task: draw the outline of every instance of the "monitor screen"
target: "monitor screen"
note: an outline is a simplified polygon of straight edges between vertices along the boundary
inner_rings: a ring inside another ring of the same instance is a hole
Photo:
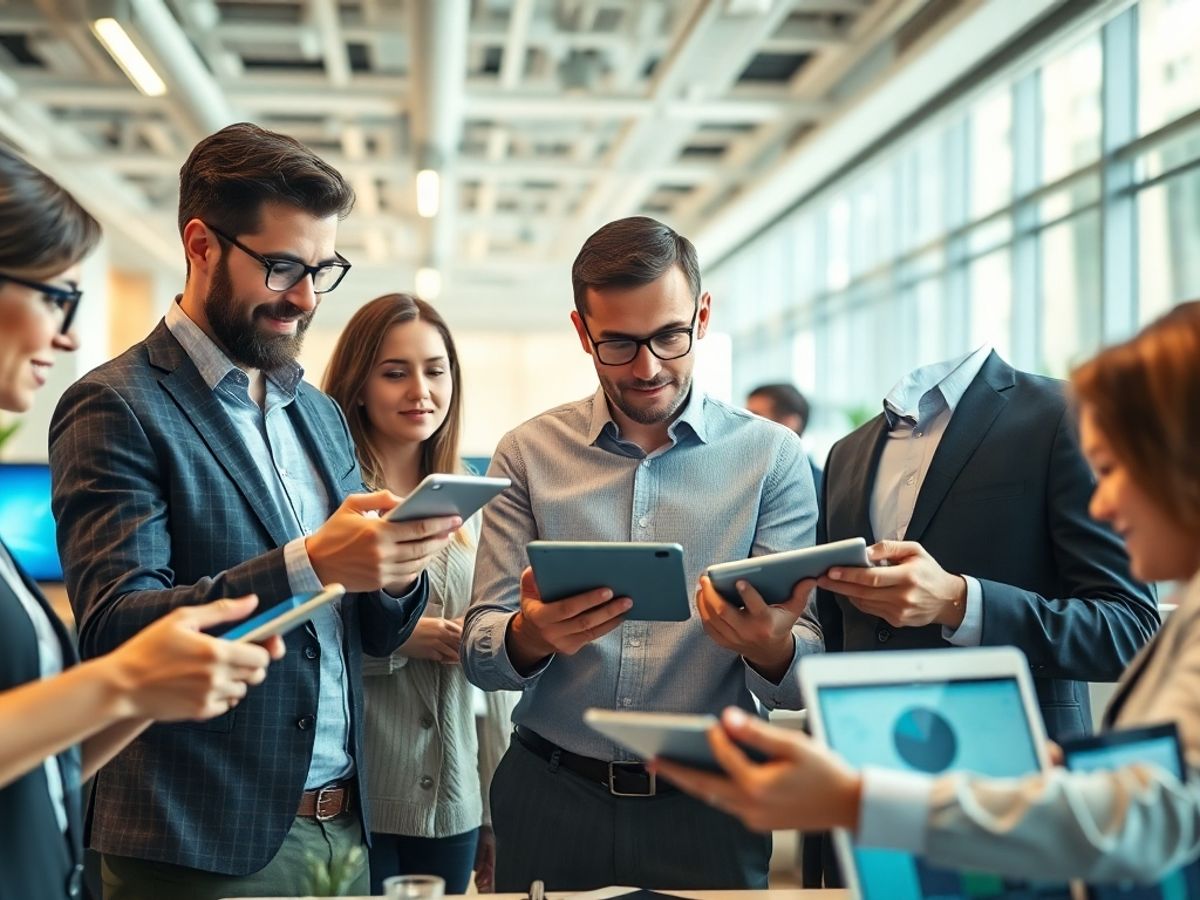
[[[831,686],[818,689],[818,699],[829,745],[855,767],[870,766],[931,774],[961,770],[996,777],[1013,777],[1037,772],[1040,767],[1018,683],[1013,677],[926,682]],[[993,875],[942,870],[902,851],[854,847],[855,865],[864,900],[973,900],[977,898],[1069,898],[1067,885],[1038,886]]]
[[[56,544],[55,524],[51,511],[51,487],[49,466],[45,464],[22,464],[0,463],[0,535],[12,555],[34,580],[55,582],[63,580]]]

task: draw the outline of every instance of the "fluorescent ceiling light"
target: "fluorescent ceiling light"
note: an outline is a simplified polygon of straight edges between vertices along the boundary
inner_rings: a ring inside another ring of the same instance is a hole
[[[439,269],[428,267],[422,267],[417,270],[415,277],[415,289],[418,297],[428,301],[436,301],[440,295],[442,290],[442,277]]]
[[[122,70],[142,94],[152,97],[163,96],[167,91],[166,85],[149,61],[138,48],[120,23],[116,19],[107,17],[95,20],[92,25],[93,31]]]
[[[423,169],[416,174],[417,209],[418,213],[422,218],[434,218],[438,213],[440,202],[440,177],[437,171],[432,169]]]

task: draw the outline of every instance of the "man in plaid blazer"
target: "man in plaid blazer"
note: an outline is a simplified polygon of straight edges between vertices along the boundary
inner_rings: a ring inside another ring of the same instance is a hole
[[[361,758],[362,653],[385,657],[407,639],[426,601],[425,563],[447,543],[456,518],[398,525],[378,516],[399,501],[388,492],[365,493],[346,421],[332,400],[304,382],[294,356],[322,295],[336,288],[350,264],[333,250],[337,224],[353,203],[352,191],[337,172],[292,139],[245,124],[230,126],[200,142],[181,171],[180,228],[188,263],[185,291],[148,338],[71,386],[58,406],[50,432],[59,546],[85,657],[105,653],[173,607],[255,592],[263,609],[323,583],[342,582],[349,593],[286,637],[288,653],[236,709],[209,722],[151,726],[97,776],[91,815],[91,845],[102,853],[105,898],[161,897],[188,898],[309,893],[310,857],[327,862],[363,845],[367,820]],[[363,853],[351,892],[367,893]]]

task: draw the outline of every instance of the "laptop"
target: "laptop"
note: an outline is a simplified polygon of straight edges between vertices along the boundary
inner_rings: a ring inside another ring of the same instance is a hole
[[[961,770],[995,777],[1018,777],[1049,768],[1045,734],[1026,659],[1020,651],[1009,647],[829,654],[802,658],[800,676],[813,735],[856,768],[870,766],[936,775]],[[1027,900],[1065,900],[1072,895],[1067,884],[1035,884],[983,873],[967,873],[940,869],[905,851],[856,847],[849,831],[834,831],[835,850],[852,895],[867,900]]]
[[[1171,723],[1115,731],[1063,743],[1064,761],[1067,768],[1074,771],[1110,770],[1138,762],[1156,764],[1183,781],[1187,772],[1176,725]],[[1155,884],[1087,885],[1087,900],[1200,900],[1200,861],[1174,871]]]

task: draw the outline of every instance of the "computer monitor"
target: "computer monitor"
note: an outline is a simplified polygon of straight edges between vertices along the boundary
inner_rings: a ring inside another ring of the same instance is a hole
[[[57,550],[55,522],[51,510],[51,479],[48,465],[32,463],[0,463],[0,535],[12,555],[34,580],[49,582],[61,582],[63,577]]]

